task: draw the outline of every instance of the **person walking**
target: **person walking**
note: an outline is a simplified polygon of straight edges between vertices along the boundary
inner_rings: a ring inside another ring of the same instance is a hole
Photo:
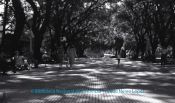
[[[120,51],[117,51],[117,54],[118,66],[120,65],[120,57],[121,59],[120,55],[121,55]]]
[[[118,54],[117,57],[118,63],[118,67],[120,64],[120,54]]]
[[[71,44],[72,45],[69,45],[67,49],[67,53],[65,54],[67,54],[68,62],[70,66],[70,68],[71,70],[75,61],[75,59],[77,56],[75,47]]]

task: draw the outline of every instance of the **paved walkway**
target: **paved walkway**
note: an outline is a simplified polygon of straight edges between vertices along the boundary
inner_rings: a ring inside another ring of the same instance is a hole
[[[120,67],[117,64],[117,60],[105,57],[107,58],[95,59],[78,59],[75,66],[72,70],[64,68],[60,69],[58,65],[48,65],[45,68],[43,64],[37,69],[33,69],[29,71],[23,71],[16,74],[10,74],[10,76],[0,77],[0,103],[7,101],[7,103],[174,103],[175,99],[175,70],[172,66],[167,72],[162,72],[160,67],[156,65],[147,64],[139,61],[131,61],[126,59],[122,59]],[[41,89],[46,93],[42,93],[43,91],[36,91],[36,89]],[[38,92],[39,94],[35,93]]]

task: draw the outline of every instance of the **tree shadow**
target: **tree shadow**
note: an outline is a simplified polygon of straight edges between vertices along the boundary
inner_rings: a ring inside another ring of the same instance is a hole
[[[70,102],[81,103],[86,102],[94,103],[98,102],[101,103],[105,102],[123,103],[173,103],[175,95],[174,87],[175,83],[175,72],[170,72],[166,73],[160,72],[160,68],[156,67],[152,67],[146,64],[139,61],[131,61],[126,59],[122,59],[119,67],[115,59],[109,61],[105,61],[102,59],[93,60],[91,61],[83,59],[84,60],[80,60],[76,62],[74,69],[59,68],[58,65],[49,65],[46,67],[40,67],[39,69],[35,69],[28,71],[22,71],[4,78],[1,78],[0,91],[1,93],[4,89],[6,91],[9,97],[9,101],[13,103],[52,103],[54,102],[59,103]],[[100,90],[104,90],[109,91],[110,90],[129,89],[131,90],[136,89],[140,89],[145,91],[141,94],[133,94],[111,93],[96,93],[92,92],[86,93],[66,93],[62,94],[52,93],[48,94],[48,93],[44,94],[40,93],[36,94],[31,93],[31,89],[47,89],[70,90],[78,90],[80,89],[85,91],[89,90],[89,91],[93,90],[95,91]],[[156,70],[153,69],[156,68]]]

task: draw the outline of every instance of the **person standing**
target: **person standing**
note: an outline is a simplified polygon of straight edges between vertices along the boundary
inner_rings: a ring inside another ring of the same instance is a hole
[[[60,67],[61,69],[64,61],[64,49],[62,45],[58,48],[57,52],[58,58],[57,58],[60,65]]]
[[[6,59],[7,57],[5,53],[3,52],[1,52],[0,55],[0,73],[2,69],[3,75],[6,75],[7,69],[7,64],[8,66]]]
[[[67,49],[67,54],[68,62],[70,66],[70,68],[71,70],[75,61],[75,59],[77,56],[75,47],[73,45],[69,45]]]
[[[164,48],[162,48],[161,55],[161,66],[165,66],[166,62],[167,50]]]

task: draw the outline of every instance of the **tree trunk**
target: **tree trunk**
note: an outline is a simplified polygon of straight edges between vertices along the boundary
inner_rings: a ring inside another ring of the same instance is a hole
[[[40,51],[41,46],[42,42],[41,38],[40,38],[38,34],[38,36],[36,35],[34,39],[34,54],[33,54],[35,61],[35,67],[38,67],[39,62],[41,61],[42,55]]]
[[[23,33],[24,26],[25,24],[25,19],[24,8],[23,10],[22,5],[20,1],[21,0],[12,0],[13,8],[14,6],[14,11],[16,22],[14,34],[14,37],[12,47],[14,51],[19,49],[19,42],[20,38]]]
[[[40,15],[36,5],[35,4],[32,0],[27,0],[27,1],[31,6],[34,12],[33,19],[32,31],[33,31],[35,37],[34,40],[34,53],[33,55],[35,60],[37,61],[36,65],[37,67],[38,62],[40,62],[42,56],[40,50],[40,49],[42,45],[43,36],[46,31],[50,21],[51,8],[53,0],[46,0],[46,11],[45,15],[44,20],[45,21],[41,22]],[[39,26],[42,25],[41,27]]]

